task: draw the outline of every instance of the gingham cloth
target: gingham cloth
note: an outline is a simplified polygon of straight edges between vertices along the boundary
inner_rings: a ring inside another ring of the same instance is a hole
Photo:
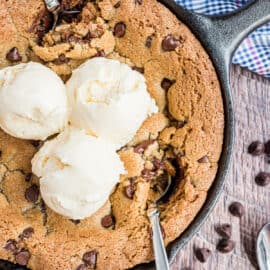
[[[244,40],[235,53],[233,59],[233,63],[241,65],[242,67],[246,67],[250,70],[266,77],[270,77],[270,23],[267,24],[259,28],[252,33]],[[174,0],[179,4],[186,8],[199,13],[203,13],[207,15],[225,14],[234,10],[249,2],[249,0]]]

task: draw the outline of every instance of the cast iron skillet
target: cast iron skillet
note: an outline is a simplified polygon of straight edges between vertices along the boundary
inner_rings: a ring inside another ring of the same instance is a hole
[[[199,213],[194,220],[181,236],[172,243],[168,248],[169,261],[172,262],[176,254],[197,231],[206,219],[216,203],[223,188],[226,174],[227,173],[232,152],[234,129],[234,120],[232,99],[230,87],[230,64],[232,55],[239,44],[251,31],[270,20],[270,0],[256,0],[252,1],[247,5],[235,12],[222,16],[215,16],[208,17],[194,13],[184,9],[175,3],[174,0],[158,0],[173,12],[180,20],[186,24],[200,41],[210,57],[216,69],[222,89],[225,117],[225,125],[223,149],[216,178],[208,194],[207,200]],[[24,267],[0,260],[0,270],[24,270]],[[155,270],[154,263],[137,266],[133,270]]]

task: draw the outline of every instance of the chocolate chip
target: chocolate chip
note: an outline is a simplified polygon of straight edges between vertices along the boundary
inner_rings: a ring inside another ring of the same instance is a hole
[[[30,251],[24,250],[20,251],[20,252],[16,254],[15,259],[16,263],[19,263],[17,264],[25,266],[27,265],[29,260],[31,256],[29,252]]]
[[[231,236],[232,232],[232,228],[230,224],[222,224],[217,226],[216,225],[215,229],[218,234],[223,237],[227,239],[229,239]]]
[[[265,146],[262,142],[258,141],[255,141],[251,143],[248,148],[248,153],[254,156],[258,156],[263,154],[265,150]]]
[[[101,50],[97,52],[96,56],[99,57],[105,57],[106,55],[104,50]]]
[[[121,5],[121,1],[119,1],[114,5],[114,9],[115,7],[116,9],[120,7]]]
[[[165,169],[165,165],[163,161],[156,158],[154,158],[153,163],[153,164],[155,168],[155,169],[160,170],[161,170]]]
[[[15,253],[18,251],[17,243],[18,242],[13,239],[9,239],[6,243],[4,247],[6,250],[10,252]]]
[[[127,198],[132,199],[133,199],[134,193],[135,195],[136,188],[134,184],[135,183],[130,183],[130,185],[126,186],[124,190],[124,192]]]
[[[235,246],[235,242],[229,239],[222,239],[218,242],[217,246],[217,250],[222,253],[227,253],[231,252],[234,248]]]
[[[125,23],[121,22],[119,22],[115,25],[114,30],[114,36],[118,37],[119,38],[123,37],[124,36],[126,31],[126,27]]]
[[[195,250],[195,255],[198,260],[203,263],[207,261],[207,260],[211,254],[211,251],[209,249],[205,248],[199,248]]]
[[[229,210],[232,215],[240,218],[244,215],[244,209],[243,205],[239,202],[234,202],[229,206]]]
[[[156,172],[148,169],[144,168],[141,173],[141,174],[144,179],[148,180],[156,176]]]
[[[6,59],[11,62],[18,62],[22,60],[22,57],[20,55],[17,47],[13,47],[6,55]]]
[[[144,141],[139,144],[135,147],[134,148],[134,152],[139,154],[143,154],[144,152],[148,147],[150,145],[154,143],[154,140],[147,140],[145,141]]]
[[[25,177],[25,181],[28,182],[30,182],[32,180],[33,176],[33,174],[31,173],[26,173]]]
[[[101,220],[101,224],[104,228],[108,228],[114,225],[114,219],[112,215],[111,214],[104,216]]]
[[[152,48],[151,47],[154,36],[154,34],[151,35],[146,38],[145,46],[148,48]]]
[[[0,157],[1,157],[3,152],[0,150]]]
[[[270,155],[270,140],[266,142],[265,145],[265,153],[266,155]]]
[[[161,83],[161,87],[166,91],[168,91],[171,86],[175,83],[175,80],[171,80],[167,78],[164,78]]]
[[[83,256],[82,260],[89,266],[91,266],[95,268],[97,259],[98,252],[95,250],[91,250],[93,251],[86,252]]]
[[[197,161],[200,163],[209,163],[209,160],[208,156],[204,156]]]
[[[70,219],[70,221],[76,225],[77,225],[82,221],[78,220]]]
[[[270,173],[264,172],[260,172],[255,178],[255,182],[260,186],[267,186],[270,182]]]
[[[143,5],[142,4],[143,0],[135,0],[135,4]]]
[[[58,58],[53,61],[54,64],[56,65],[60,65],[66,63],[67,63],[71,60],[64,55],[65,54],[60,54]]]
[[[134,66],[133,65],[132,70],[134,70],[142,74],[144,74],[144,68],[142,67],[138,67]]]
[[[88,270],[88,266],[86,264],[82,264],[80,265],[75,269],[78,270]]]
[[[179,40],[175,38],[175,37],[171,35],[167,35],[163,40],[162,43],[162,47],[164,51],[174,51],[179,45]]]
[[[39,190],[38,186],[34,184],[35,185],[33,185],[30,187],[26,189],[25,193],[25,197],[27,201],[32,202],[33,202],[33,203],[37,201],[39,196]]]
[[[23,231],[19,236],[19,237],[21,240],[30,238],[33,234],[34,233],[34,229],[31,227],[29,227],[23,230]]]

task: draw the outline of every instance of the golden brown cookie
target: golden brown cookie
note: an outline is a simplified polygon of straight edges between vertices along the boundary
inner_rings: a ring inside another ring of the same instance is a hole
[[[96,56],[113,58],[125,63],[144,74],[149,92],[158,104],[159,112],[146,120],[133,139],[128,145],[118,151],[128,171],[127,175],[122,176],[108,202],[94,215],[81,221],[66,219],[46,207],[39,195],[38,179],[31,174],[31,158],[40,146],[39,142],[30,142],[13,138],[0,131],[0,180],[0,258],[26,265],[33,270],[57,270],[90,269],[111,270],[131,268],[135,265],[153,260],[151,233],[147,216],[148,203],[162,187],[163,175],[170,174],[177,183],[174,192],[167,203],[161,205],[161,222],[165,235],[166,244],[177,238],[187,227],[197,214],[204,203],[208,190],[215,178],[223,142],[224,119],[222,98],[219,83],[211,61],[199,42],[185,25],[180,22],[170,11],[155,0],[116,0],[78,1],[62,0],[62,9],[82,9],[80,15],[72,17],[62,17],[56,31],[49,31],[51,23],[51,15],[47,13],[41,0],[13,0],[0,2],[0,44],[1,48],[0,61],[1,67],[31,60],[46,64],[65,79],[86,59]],[[21,8],[22,4],[30,8],[25,9]]]

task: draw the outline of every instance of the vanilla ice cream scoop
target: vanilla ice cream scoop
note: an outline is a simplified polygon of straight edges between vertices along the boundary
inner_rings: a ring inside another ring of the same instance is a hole
[[[9,67],[0,70],[0,125],[3,130],[12,136],[24,139],[44,140],[51,135],[59,132],[63,129],[67,122],[68,116],[68,106],[65,86],[61,79],[50,69],[38,63],[31,62]]]
[[[32,169],[33,173],[40,177],[40,187],[42,197],[48,206],[56,212],[69,218],[76,219],[82,219],[91,215],[99,209],[108,199],[110,194],[119,180],[119,175],[125,173],[124,165],[115,151],[115,148],[109,143],[99,138],[94,137],[81,130],[73,128],[68,128],[51,141],[47,141],[41,149],[37,153],[32,160]]]
[[[118,148],[128,143],[133,137],[145,119],[150,115],[158,111],[156,104],[147,91],[145,80],[143,75],[138,72],[133,70],[128,66],[118,61],[104,58],[93,58],[87,61],[74,71],[71,77],[66,84],[70,103],[72,107],[71,120],[70,118],[71,125],[81,128],[114,144]]]

